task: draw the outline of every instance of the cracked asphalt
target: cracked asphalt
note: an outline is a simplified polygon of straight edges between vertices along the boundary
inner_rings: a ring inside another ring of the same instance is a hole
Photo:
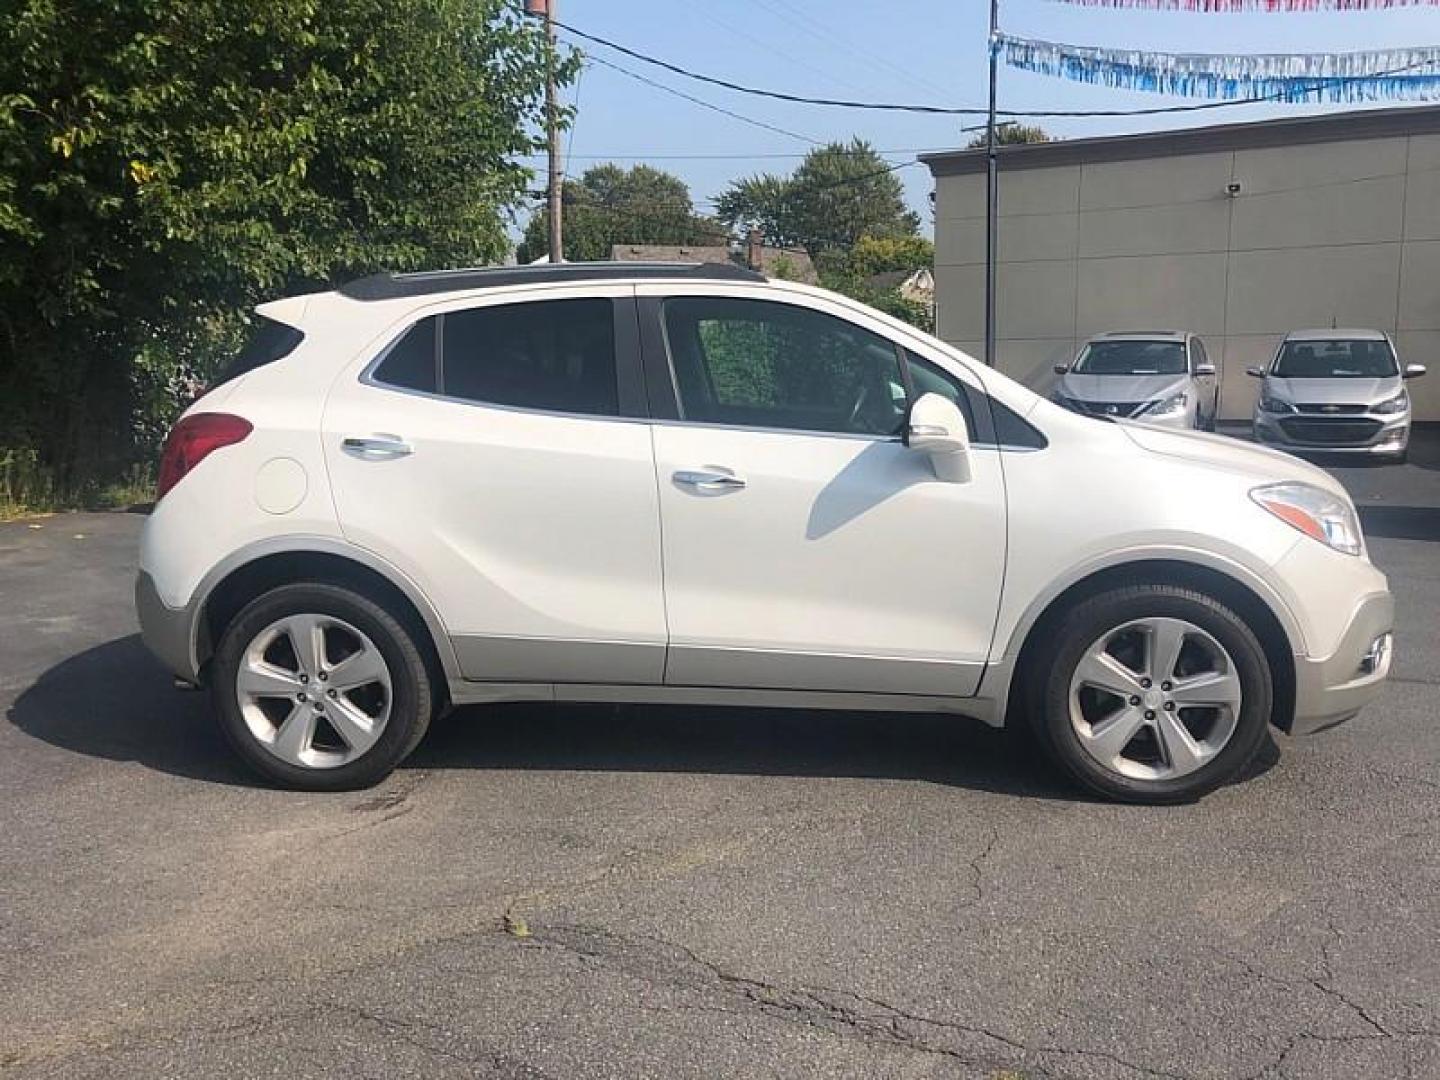
[[[983,727],[947,718],[712,709],[515,706],[464,711],[435,727],[410,764],[376,790],[344,795],[298,795],[258,787],[232,762],[197,695],[177,693],[139,645],[130,599],[139,516],[85,513],[0,525],[0,982],[0,1077],[776,1077],[1333,1078],[1440,1077],[1440,440],[1417,449],[1410,467],[1339,470],[1363,507],[1373,552],[1398,595],[1400,651],[1385,697],[1354,722],[1304,741],[1278,736],[1250,778],[1193,806],[1162,809],[1115,807],[1079,797]]]

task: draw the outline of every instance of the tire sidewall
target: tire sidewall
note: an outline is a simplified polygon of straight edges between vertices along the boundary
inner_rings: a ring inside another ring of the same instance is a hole
[[[1233,779],[1250,763],[1265,739],[1273,702],[1273,680],[1263,649],[1255,635],[1238,615],[1209,596],[1179,588],[1118,589],[1081,603],[1064,620],[1053,640],[1052,661],[1043,677],[1033,721],[1044,746],[1068,774],[1093,791],[1123,801],[1160,803],[1192,801]],[[1171,780],[1147,780],[1125,777],[1104,768],[1083,748],[1070,720],[1070,692],[1072,675],[1084,653],[1102,636],[1131,622],[1160,617],[1184,619],[1211,634],[1228,653],[1242,685],[1242,704],[1233,735],[1218,755],[1196,772]]]
[[[343,790],[370,786],[387,776],[414,747],[428,726],[432,697],[426,665],[409,633],[388,611],[368,598],[336,585],[286,585],[264,594],[245,607],[228,626],[212,661],[211,691],[215,714],[229,743],[254,771],[282,786],[312,790]],[[389,670],[391,685],[390,715],[379,741],[357,759],[335,768],[303,768],[279,759],[254,738],[242,714],[235,684],[237,669],[254,636],[279,619],[298,614],[328,615],[344,620],[363,632],[379,651]]]

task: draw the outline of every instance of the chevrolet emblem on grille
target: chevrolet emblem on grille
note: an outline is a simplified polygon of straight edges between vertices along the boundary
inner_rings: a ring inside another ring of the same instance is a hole
[[[1112,404],[1106,407],[1107,414],[1114,415],[1118,415],[1118,407]]]
[[[1340,411],[1339,406],[1334,404],[1327,404],[1322,406],[1322,411],[1326,413],[1335,413]]]

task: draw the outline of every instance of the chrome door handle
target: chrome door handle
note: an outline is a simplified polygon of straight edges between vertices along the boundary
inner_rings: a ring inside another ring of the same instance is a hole
[[[698,470],[678,470],[671,476],[675,483],[692,487],[701,492],[715,493],[743,489],[746,485],[746,481],[730,472],[713,469],[702,469]]]
[[[342,449],[367,457],[400,457],[413,453],[413,446],[399,436],[381,433],[369,436],[347,436],[342,441]]]

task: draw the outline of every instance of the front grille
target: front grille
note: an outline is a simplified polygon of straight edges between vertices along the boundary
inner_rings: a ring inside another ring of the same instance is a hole
[[[1105,416],[1121,418],[1128,418],[1148,403],[1144,402],[1099,402],[1070,399],[1072,407],[1075,411],[1095,416]]]
[[[1300,413],[1309,414],[1336,415],[1351,415],[1364,414],[1369,410],[1369,406],[1363,404],[1315,403],[1296,403],[1295,407]]]
[[[1369,442],[1381,427],[1381,422],[1373,419],[1347,420],[1316,419],[1288,417],[1280,420],[1280,427],[1291,440],[1319,445],[1360,445]]]

